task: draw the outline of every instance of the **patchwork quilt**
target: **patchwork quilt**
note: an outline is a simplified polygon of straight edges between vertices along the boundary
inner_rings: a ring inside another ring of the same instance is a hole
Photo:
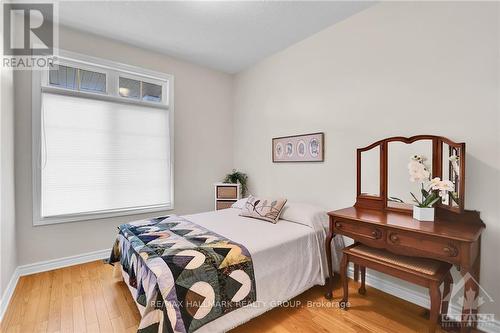
[[[231,311],[255,302],[256,298],[255,278],[251,256],[245,247],[206,229],[182,217],[171,216],[138,221],[119,226],[119,232],[110,257],[109,263],[120,262],[126,279],[141,312],[142,316],[138,331],[142,333],[159,332],[191,332]]]

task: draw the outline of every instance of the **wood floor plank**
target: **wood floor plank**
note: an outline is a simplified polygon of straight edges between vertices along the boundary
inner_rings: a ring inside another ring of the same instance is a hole
[[[86,269],[90,266],[86,265],[82,267],[82,278],[81,289],[83,300],[85,317],[85,321],[87,325],[91,324],[98,323],[97,314],[91,287],[91,281],[89,278],[88,270]]]
[[[71,268],[62,268],[63,280],[62,290],[61,311],[61,332],[68,333],[73,333],[73,295],[71,279]]]
[[[3,318],[1,325],[0,323],[0,328],[2,332],[6,331],[7,327],[10,325],[15,326],[16,317],[19,317],[19,313],[21,310],[24,300],[23,298],[26,280],[23,276],[18,281],[18,283],[11,298],[10,303],[8,307],[14,309],[11,311],[6,311]]]
[[[16,294],[12,297],[16,297],[10,302],[14,302],[8,307],[14,309],[12,315],[9,325],[15,326],[19,325],[20,326],[28,305],[31,287],[33,283],[33,279],[32,279],[27,276],[22,276],[19,283],[21,285],[20,290],[18,295]],[[9,317],[9,311],[7,311],[6,316]]]
[[[108,333],[113,332],[112,324],[107,310],[107,306],[102,289],[100,281],[96,276],[94,279],[91,279],[92,294],[96,310],[97,318],[100,332],[104,333]]]
[[[42,280],[43,274],[34,274],[26,277],[33,281],[29,295],[29,300],[26,308],[26,312],[24,313],[21,325],[21,330],[24,332],[34,332],[36,325],[36,316],[38,311],[38,307],[40,302],[40,297]]]
[[[87,332],[90,333],[100,333],[99,325],[98,322],[93,322],[95,323],[91,323],[87,324],[86,329]]]
[[[75,333],[82,333],[86,332],[86,326],[84,310],[83,299],[80,293],[77,297],[74,293],[73,300],[73,308],[72,306],[73,314],[73,328]]]
[[[117,282],[118,288],[120,289],[121,293],[122,296],[126,303],[128,307],[128,311],[126,311],[127,313],[131,315],[131,321],[126,324],[126,328],[133,326],[138,322],[140,321],[140,313],[134,301],[126,284],[122,282]]]
[[[40,322],[37,322],[36,329],[35,327],[35,332],[40,333],[46,333],[47,331],[48,325],[48,321],[44,321]]]
[[[86,333],[86,320],[84,308],[84,302],[82,294],[82,286],[81,265],[71,266],[72,291],[73,301],[73,331],[76,333]]]
[[[53,271],[49,272],[40,273],[41,275],[40,298],[37,311],[36,319],[36,323],[44,323],[48,324],[50,305],[50,296],[52,287],[53,277]],[[48,326],[45,324],[45,331],[47,330]]]
[[[9,326],[3,330],[2,331],[2,332],[9,333],[21,333],[21,325],[11,325],[13,326]]]
[[[52,281],[52,287],[50,295],[49,312],[49,316],[48,323],[47,332],[52,333],[59,332],[61,329],[61,317],[63,285],[63,273],[61,269],[53,270]]]
[[[120,333],[125,332],[126,328],[125,329],[125,324],[123,318],[120,316],[113,319],[112,320],[113,332],[116,333]]]
[[[0,327],[2,333],[51,332],[80,332],[97,333],[123,332],[130,333],[136,332],[141,317],[126,285],[114,275],[112,267],[100,261],[89,263],[68,267],[48,272],[21,277]],[[334,301],[328,301],[323,296],[324,288],[318,286],[307,291],[292,300],[293,306],[276,308],[234,329],[231,333],[257,332],[262,333],[323,333],[336,332],[359,333],[387,333],[427,332],[428,322],[425,316],[425,309],[372,288],[367,287],[367,294],[362,296],[357,293],[358,284],[352,281],[349,285],[351,307],[346,311],[337,308],[340,297],[340,283],[337,277],[335,281]]]
[[[101,289],[104,295],[104,299],[106,303],[109,318],[112,319],[119,317],[121,314],[119,304],[118,302],[121,297],[119,291],[116,289],[110,273],[105,266],[105,264],[101,264],[103,265],[98,266],[98,274],[99,278],[98,281],[101,285]]]
[[[118,304],[118,308],[120,313],[120,320],[123,324],[124,329],[135,325],[137,321],[136,321],[134,313],[129,306],[127,299],[129,299],[131,296],[128,290],[124,291],[123,288],[124,283],[120,281],[121,282],[117,282],[114,278],[112,282],[112,287],[115,292],[115,296]]]

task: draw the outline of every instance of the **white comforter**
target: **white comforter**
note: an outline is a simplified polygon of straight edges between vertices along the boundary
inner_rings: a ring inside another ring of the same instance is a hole
[[[327,227],[326,222],[321,225],[311,226],[283,220],[275,224],[251,218],[239,217],[240,210],[235,208],[184,216],[189,220],[244,246],[248,249],[252,257],[256,282],[257,296],[257,302],[251,305],[233,311],[200,328],[197,332],[225,332],[263,313],[296,296],[315,285],[324,285],[327,274],[327,266],[324,248]],[[338,267],[341,250],[334,249],[343,246],[342,238],[335,240],[332,253],[335,253],[333,262],[334,267]]]

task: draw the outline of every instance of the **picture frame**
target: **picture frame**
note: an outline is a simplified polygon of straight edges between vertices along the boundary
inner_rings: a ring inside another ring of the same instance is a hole
[[[275,163],[298,162],[324,162],[324,132],[318,132],[316,133],[305,134],[277,137],[272,139],[272,162]]]

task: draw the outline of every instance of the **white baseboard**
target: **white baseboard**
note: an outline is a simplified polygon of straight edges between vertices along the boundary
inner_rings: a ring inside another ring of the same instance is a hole
[[[16,286],[20,277],[23,276],[52,270],[98,260],[108,258],[112,249],[105,249],[103,250],[95,251],[73,256],[66,257],[39,262],[20,266],[16,268],[4,292],[0,301],[0,321],[2,320],[6,310],[13,295]]]
[[[19,278],[20,277],[18,268],[16,268],[13,273],[9,282],[4,292],[0,301],[0,322],[1,322],[14,292],[15,288],[17,285]]]
[[[70,266],[93,261],[103,259],[109,258],[112,249],[105,249],[103,250],[95,251],[73,256],[66,257],[39,262],[20,266],[18,268],[20,276],[28,275],[36,273],[48,271],[56,269]]]
[[[430,308],[430,300],[428,294],[413,290],[389,280],[386,280],[378,276],[371,274],[367,270],[365,280],[365,284],[372,287],[412,303],[428,309]],[[496,333],[500,332],[500,319],[494,319],[496,320],[487,326],[483,325],[479,329],[484,332],[489,333]],[[450,304],[450,313],[461,313],[461,309],[454,304]],[[354,274],[353,266],[351,264],[348,268],[348,276],[352,278]]]

